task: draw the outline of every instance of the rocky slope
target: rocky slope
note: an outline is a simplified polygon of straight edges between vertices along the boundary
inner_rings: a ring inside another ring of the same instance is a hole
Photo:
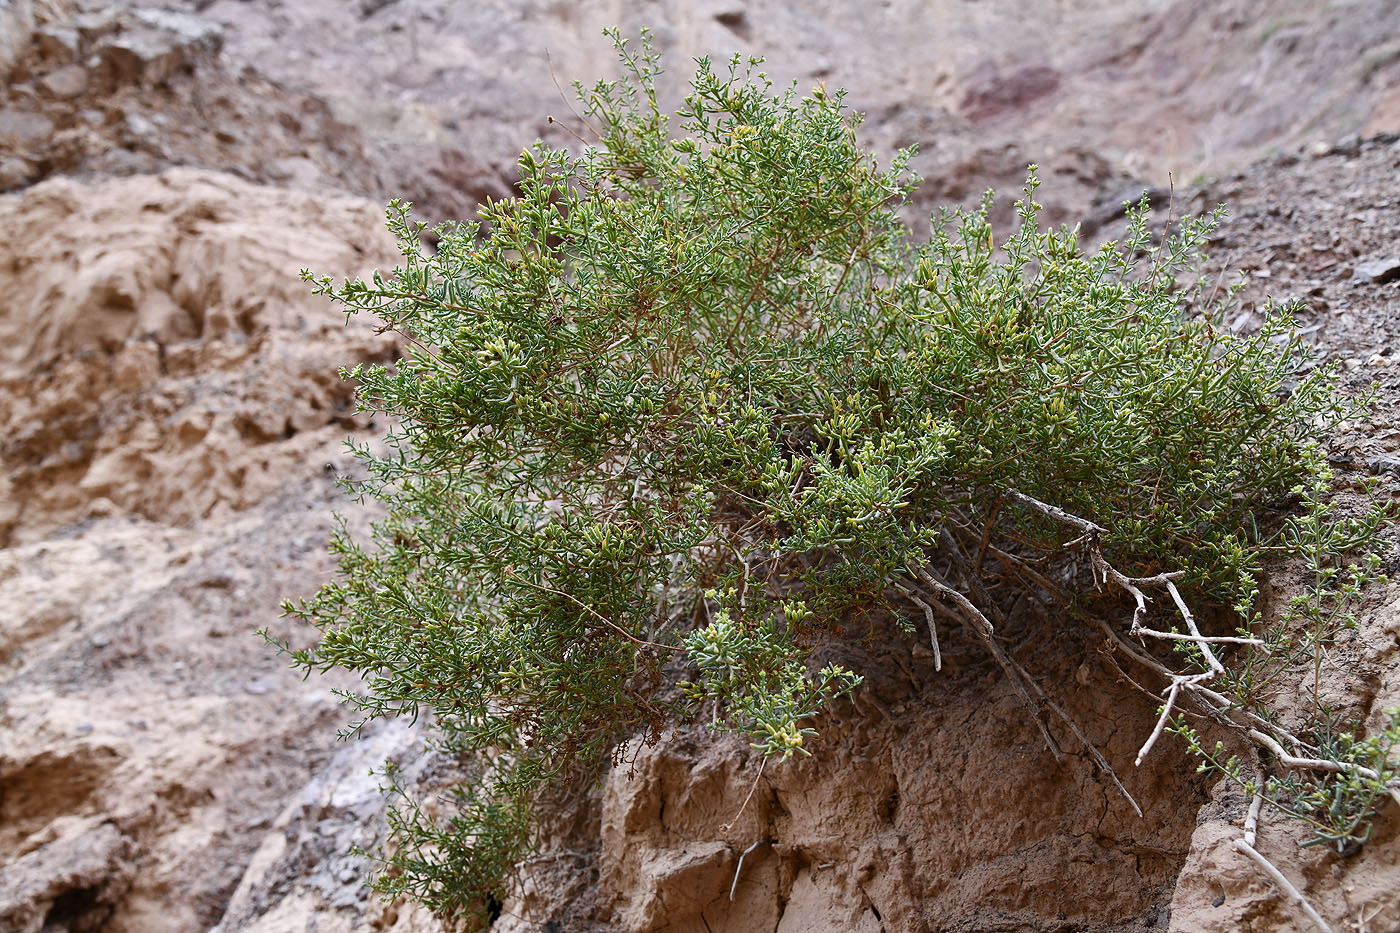
[[[630,35],[649,27],[667,63],[661,86],[675,102],[691,74],[691,58],[704,54],[721,64],[734,53],[763,55],[774,81],[847,88],[852,106],[868,115],[867,136],[881,150],[917,145],[925,207],[977,197],[990,185],[1015,192],[1031,160],[1044,165],[1052,220],[1077,220],[1082,200],[1120,193],[1124,179],[1166,186],[1169,174],[1180,184],[1303,144],[1400,128],[1400,13],[1392,0],[1278,0],[1262,5],[1252,0],[1041,0],[887,0],[854,4],[839,0],[660,0],[642,5],[605,0],[487,0],[461,5],[434,0],[183,0],[183,6],[224,24],[228,60],[253,66],[283,85],[327,97],[337,113],[366,128],[371,144],[406,169],[395,190],[419,200],[416,164],[459,150],[467,161],[508,177],[521,146],[538,136],[564,144],[573,138],[547,115],[577,131],[571,84],[615,75],[616,61],[601,31],[616,24]]]
[[[338,746],[334,680],[299,681],[251,632],[308,638],[277,617],[279,599],[311,591],[331,570],[324,550],[348,433],[370,441],[378,427],[353,412],[336,367],[394,355],[395,345],[305,294],[297,269],[347,276],[394,263],[379,209],[387,196],[413,197],[430,217],[465,216],[480,197],[502,195],[519,146],[572,116],[553,83],[609,73],[603,24],[651,25],[678,81],[688,54],[764,51],[770,74],[849,87],[877,148],[919,144],[927,205],[1019,185],[1027,161],[1041,163],[1051,215],[1111,233],[1118,200],[1175,173],[1178,210],[1231,202],[1217,257],[1254,273],[1237,326],[1249,327],[1265,294],[1308,302],[1303,324],[1324,355],[1343,361],[1349,391],[1379,380],[1383,404],[1336,441],[1333,457],[1345,485],[1374,472],[1392,497],[1400,471],[1398,270],[1400,144],[1375,132],[1400,129],[1400,13],[1394,3],[1123,3],[893,2],[872,6],[772,2],[548,3],[202,1],[164,12],[117,4],[9,0],[0,14],[0,324],[0,574],[7,612],[0,622],[0,930],[437,930],[431,917],[369,897],[352,846],[377,842],[384,803],[367,771],[393,757],[433,788],[451,769],[418,753],[420,734],[402,722]],[[1130,768],[1158,702],[1122,674],[1091,631],[1049,643],[1027,626],[1015,648],[1113,761],[1146,814],[1139,820],[1088,759],[1050,760],[1015,696],[973,645],[947,644],[939,676],[923,648],[894,631],[847,651],[868,685],[827,721],[813,761],[760,767],[742,744],[688,729],[561,801],[546,845],[496,923],[500,930],[1307,930],[1307,922],[1233,849],[1245,803],[1231,788],[1203,785],[1174,745]],[[1363,853],[1344,859],[1310,847],[1282,821],[1266,822],[1259,846],[1340,931],[1400,928],[1400,818],[1391,812]],[[1377,589],[1330,677],[1336,702],[1372,727],[1400,698],[1400,589]]]
[[[323,552],[342,437],[357,424],[336,367],[349,359],[385,357],[394,348],[366,326],[347,329],[330,309],[308,297],[295,274],[301,265],[352,275],[393,259],[375,204],[259,188],[225,175],[176,168],[164,174],[84,184],[53,178],[0,202],[8,254],[0,273],[4,295],[3,458],[8,472],[0,488],[0,562],[10,612],[0,635],[0,848],[5,860],[0,929],[36,929],[47,911],[108,912],[111,929],[195,929],[216,922],[263,827],[334,749],[302,743],[312,722],[331,732],[339,716],[325,683],[304,689],[250,633],[274,618],[277,601],[329,566]]]

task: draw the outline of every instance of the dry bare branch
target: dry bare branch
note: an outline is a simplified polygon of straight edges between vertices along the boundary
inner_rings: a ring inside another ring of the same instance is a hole
[[[731,886],[729,894],[729,901],[733,901],[734,895],[743,865],[744,860],[748,854],[752,853],[755,849],[769,840],[765,839],[761,839],[753,843],[742,852],[739,858],[734,877]]]
[[[1257,830],[1264,799],[1262,791],[1265,776],[1261,775],[1256,776],[1256,785],[1259,789],[1252,795],[1250,807],[1246,817],[1244,828],[1244,840],[1247,845],[1254,846],[1257,838]]]
[[[1275,884],[1288,898],[1298,905],[1300,909],[1315,925],[1322,933],[1332,933],[1332,929],[1317,912],[1297,888],[1266,858],[1244,839],[1234,841],[1234,848],[1249,857]]]
[[[942,667],[941,652],[936,627],[934,610],[931,606],[912,590],[900,584],[897,588],[922,609],[925,615],[930,637],[935,663],[935,671],[941,671]]]
[[[1271,737],[1253,728],[1246,733],[1251,740],[1272,752],[1278,761],[1286,767],[1334,773],[1350,773],[1375,781],[1381,781],[1381,775],[1373,769],[1347,762],[1325,759],[1297,757],[1287,752],[1282,745]],[[1397,782],[1393,781],[1384,785],[1388,794],[1396,803],[1400,805],[1400,792],[1397,788]]]

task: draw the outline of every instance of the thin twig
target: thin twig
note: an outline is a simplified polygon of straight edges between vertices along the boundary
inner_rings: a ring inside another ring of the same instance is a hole
[[[937,591],[953,600],[958,606],[960,611],[954,613],[935,600],[931,605],[968,629],[981,641],[1008,676],[1012,684],[1035,713],[1032,717],[1047,747],[1057,762],[1062,760],[1063,752],[1049,731],[1039,710],[1040,705],[1027,687],[1028,676],[1023,679],[1023,672],[1018,672],[1019,667],[994,640],[992,624],[965,596],[930,575],[920,567],[914,573]]]
[[[986,637],[991,637],[995,630],[992,624],[986,617],[965,595],[935,578],[924,569],[918,568],[915,572],[924,582],[954,602],[965,615],[979,635]]]
[[[1249,810],[1246,816],[1244,827],[1244,842],[1251,847],[1255,845],[1259,820],[1264,799],[1262,790],[1265,778],[1261,774],[1256,776],[1257,788],[1252,798]]]
[[[1178,633],[1163,632],[1140,626],[1135,634],[1162,639],[1183,641],[1201,644],[1236,644],[1256,646],[1264,646],[1263,640],[1254,637],[1185,635]]]
[[[1133,809],[1140,819],[1144,815],[1142,810],[1105,757],[1082,730],[1074,719],[1056,703],[1042,693],[1042,699],[1066,724],[1098,765],[1110,778]]]
[[[986,521],[976,554],[973,561],[973,571],[980,574],[983,562],[988,551],[991,535],[1000,510],[1001,503],[998,499],[993,504]]]
[[[1177,607],[1195,640],[1203,653],[1212,671],[1218,674],[1223,674],[1225,669],[1199,631],[1193,616],[1180,594],[1174,583],[1169,578],[1165,584]]]
[[[1292,734],[1239,705],[1225,696],[1209,688],[1202,683],[1183,683],[1182,687],[1193,695],[1212,716],[1223,724],[1244,730],[1242,725],[1228,718],[1227,713],[1236,713],[1260,728],[1265,728],[1300,748],[1312,748],[1308,744]],[[1178,675],[1160,662],[1143,652],[1126,640],[1103,620],[1096,617],[1095,621],[1117,648],[1137,662],[1170,680]]]
[[[749,791],[740,807],[732,819],[721,827],[722,832],[728,832],[732,827],[744,810],[752,797],[758,783],[762,776],[764,768],[768,759],[766,756],[760,759],[760,767],[750,787]]]
[[[589,853],[581,851],[565,850],[545,855],[536,856],[516,862],[515,866],[518,870],[528,866],[568,858],[585,860],[591,857]]]
[[[567,592],[542,584],[534,583],[521,577],[512,567],[505,568],[506,574],[526,586],[566,598],[636,645],[657,648],[669,651],[681,651],[678,647],[665,645],[638,638],[598,612],[593,608]]]
[[[1072,717],[1048,696],[1040,686],[1020,664],[999,646],[989,634],[983,639],[1003,668],[1017,672],[1025,686],[1035,697],[1039,707],[1047,707],[1063,721],[1099,766],[1107,773],[1138,815],[1142,816],[1141,809],[1109,763]],[[942,539],[944,548],[966,582],[991,611],[997,614],[999,623],[1005,621],[992,598],[983,585],[980,578],[970,567],[956,539],[945,529]],[[1037,718],[1043,734],[1048,735],[1048,728]]]
[[[1063,598],[1065,592],[1063,587],[1047,578],[1024,560],[1000,549],[993,545],[989,545],[987,550],[1001,562],[1003,562],[1015,573],[1022,574],[1043,588],[1053,596]]]
[[[935,621],[935,614],[933,608],[908,587],[901,585],[897,588],[923,610],[928,626],[935,663],[935,671],[941,671],[942,664],[940,648]]]
[[[1060,508],[1041,501],[1013,489],[1006,492],[1006,497],[1015,501],[1060,522],[1074,526],[1086,533],[1094,535],[1106,535],[1108,530],[1092,522],[1074,515]]]
[[[564,92],[558,80],[549,51],[545,50],[548,71],[561,99],[583,126],[588,129],[593,130],[586,119],[582,116],[574,106],[572,100]],[[588,145],[587,141],[571,128],[551,118],[550,122],[560,126],[586,146]]]
[[[1168,720],[1181,686],[1181,682],[1173,677],[1165,703],[1152,731],[1148,739],[1139,751],[1134,763],[1138,767],[1161,735]]]

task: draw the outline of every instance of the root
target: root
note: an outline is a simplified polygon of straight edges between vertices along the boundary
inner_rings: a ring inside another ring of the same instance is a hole
[[[1297,888],[1291,884],[1281,872],[1255,848],[1260,817],[1264,800],[1262,790],[1256,790],[1252,797],[1250,807],[1245,819],[1243,837],[1233,844],[1234,848],[1251,859],[1302,911],[1323,933],[1332,933],[1330,926],[1326,923]],[[1262,788],[1264,778],[1261,774],[1256,780],[1256,785]]]
[[[1047,725],[1045,711],[1051,712],[1065,724],[1103,772],[1107,774],[1138,815],[1142,816],[1141,809],[1108,761],[1069,714],[1049,697],[1035,680],[994,638],[995,627],[983,612],[962,593],[938,579],[922,567],[914,573],[939,595],[953,601],[958,610],[955,616],[988,650],[1034,712],[1035,723],[1045,743],[1057,760],[1061,760],[1062,753]],[[996,605],[981,584],[979,577],[972,571],[955,539],[945,531],[943,544],[965,582],[991,612],[996,613]],[[934,605],[943,608],[938,599],[920,600],[920,604],[931,612]]]
[[[1283,767],[1338,773],[1351,773],[1376,781],[1381,776],[1372,769],[1346,762],[1293,755],[1284,748],[1284,740],[1295,748],[1314,750],[1300,739],[1206,686],[1225,670],[1211,645],[1234,644],[1263,647],[1262,639],[1232,636],[1208,637],[1201,633],[1175,582],[1184,574],[1180,571],[1139,578],[1128,577],[1111,566],[1103,556],[1100,542],[1107,529],[1058,508],[1013,490],[1005,497],[1082,533],[1075,543],[1086,542],[1097,584],[1113,584],[1128,593],[1136,602],[1128,635],[1194,643],[1200,651],[1206,670],[1192,675],[1177,673],[1135,646],[1100,618],[1095,620],[1114,645],[1134,660],[1166,678],[1165,699],[1154,728],[1136,758],[1138,766],[1155,745],[1182,696],[1189,696],[1208,717],[1235,731],[1271,753]],[[1261,773],[1244,822],[1242,837],[1233,843],[1233,848],[1250,859],[1320,932],[1331,933],[1332,929],[1306,898],[1256,847],[1264,799]],[[1150,600],[1145,591],[1148,587],[1166,588],[1189,634],[1158,631],[1142,625]],[[1395,802],[1400,805],[1400,782],[1392,782],[1384,787]]]
[[[766,756],[761,759],[758,771],[742,804],[731,820],[720,827],[722,832],[728,832],[737,821],[750,801],[759,782],[762,777],[768,759]]]

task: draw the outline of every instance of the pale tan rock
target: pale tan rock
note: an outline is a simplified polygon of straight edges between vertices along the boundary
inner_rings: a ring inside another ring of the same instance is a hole
[[[315,298],[296,275],[302,267],[339,277],[393,264],[393,249],[377,205],[352,199],[329,200],[257,186],[217,173],[175,169],[163,175],[85,185],[58,178],[0,201],[0,221],[11,234],[12,262],[0,268],[0,281],[10,313],[0,318],[1,424],[12,438],[0,536],[38,534],[91,513],[86,503],[104,498],[121,510],[164,521],[190,522],[221,506],[245,508],[278,488],[282,468],[344,432],[352,416],[349,387],[337,375],[338,368],[387,351],[391,344],[362,326],[349,328],[327,300]]]
[[[0,85],[8,80],[9,73],[29,43],[34,27],[33,0],[0,0]]]
[[[849,900],[833,882],[831,872],[805,870],[797,875],[775,933],[823,933],[834,930],[847,930],[853,933],[880,933],[882,926],[870,909],[852,905]]]
[[[42,87],[55,97],[67,99],[79,96],[87,89],[88,77],[86,69],[79,65],[67,65],[46,74],[41,80]]]
[[[351,199],[325,199],[257,186],[215,172],[177,171],[163,175],[81,185],[61,178],[0,200],[7,238],[0,320],[0,419],[5,431],[0,513],[9,544],[0,548],[5,614],[0,644],[0,929],[35,929],[62,922],[74,929],[197,931],[213,926],[272,820],[329,756],[324,740],[344,717],[322,679],[306,684],[251,633],[269,625],[304,643],[305,634],[278,620],[280,599],[310,590],[328,572],[326,508],[335,469],[348,467],[340,442],[355,426],[336,368],[387,352],[383,338],[352,328],[295,277],[300,264],[343,277],[392,260],[378,205]]]
[[[0,928],[13,933],[36,933],[53,928],[54,921],[90,920],[111,914],[117,903],[126,895],[135,867],[132,858],[137,846],[114,825],[101,817],[77,818],[68,816],[49,825],[44,839],[19,857],[4,866],[5,884],[0,889]]]
[[[130,11],[117,11],[82,31],[92,42],[92,53],[96,60],[95,74],[110,89],[137,83],[152,85],[168,79],[194,56],[216,54],[223,44],[223,33],[218,24],[198,16],[171,10],[138,8]]]

